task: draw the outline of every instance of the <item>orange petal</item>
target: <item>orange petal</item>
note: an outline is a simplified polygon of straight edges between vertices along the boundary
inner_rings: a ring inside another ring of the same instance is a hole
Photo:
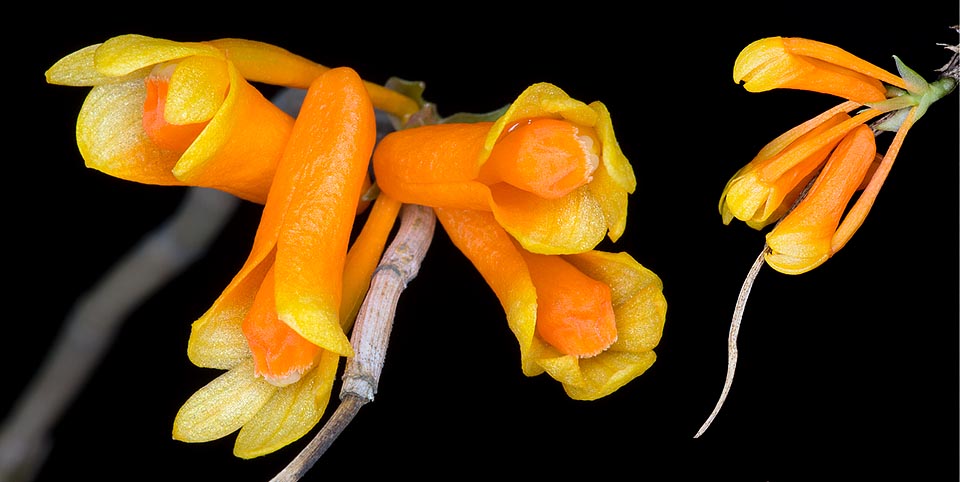
[[[270,224],[280,224],[275,265],[277,310],[279,318],[316,345],[343,355],[353,355],[352,347],[341,326],[339,312],[342,296],[344,261],[369,160],[375,143],[376,123],[372,104],[359,76],[350,68],[335,68],[318,77],[308,90],[277,171],[262,217]]]
[[[831,256],[831,243],[847,204],[870,168],[876,153],[875,141],[871,128],[861,124],[844,138],[835,150],[805,197],[765,238],[772,251],[765,256],[767,263],[776,270],[788,274],[799,274],[817,267]]]
[[[378,265],[391,230],[395,222],[402,203],[381,192],[376,199],[364,225],[346,256],[343,277],[343,296],[340,308],[341,324],[344,330],[348,330],[353,323],[369,287],[373,273]]]
[[[783,39],[783,46],[790,53],[810,57],[854,71],[883,82],[906,90],[907,86],[902,78],[890,72],[864,60],[838,47],[821,42],[802,38],[788,37]]]
[[[886,90],[880,81],[868,74],[852,70],[850,66],[863,67],[866,63],[843,51],[827,44],[799,39],[787,39],[780,37],[768,37],[751,43],[741,51],[735,62],[733,73],[735,83],[744,82],[744,88],[750,92],[760,92],[780,88],[800,89],[835,95],[862,103],[884,100]]]
[[[522,369],[525,375],[532,376],[544,372],[534,361],[536,346],[535,334],[537,311],[537,294],[525,262],[513,240],[497,223],[489,212],[437,208],[436,212],[438,220],[454,244],[472,263],[496,295],[505,311],[508,325],[519,343]]]
[[[373,163],[375,179],[381,191],[402,202],[434,207],[449,207],[465,209],[490,210],[488,188],[476,180],[480,169],[479,154],[491,123],[456,123],[424,126],[392,132],[381,140],[373,156]]]
[[[181,157],[173,169],[174,175],[183,183],[222,190],[253,202],[264,203],[279,162],[293,126],[293,118],[271,103],[254,87],[241,77],[233,65],[228,65],[230,76],[230,88],[220,108],[205,128]]]
[[[897,157],[906,135],[912,127],[916,119],[917,108],[915,107],[910,110],[887,149],[879,165],[871,164],[868,172],[869,180],[857,200],[847,213],[834,236],[831,245],[831,253],[836,253],[847,243],[854,233],[862,224],[870,210]]]

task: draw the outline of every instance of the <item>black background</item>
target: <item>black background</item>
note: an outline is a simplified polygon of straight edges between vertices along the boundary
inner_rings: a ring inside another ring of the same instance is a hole
[[[87,89],[46,84],[42,73],[61,56],[126,32],[184,41],[237,37],[270,42],[331,67],[352,66],[367,80],[383,84],[391,76],[426,82],[425,96],[445,114],[496,110],[534,82],[550,81],[581,101],[603,101],[611,112],[618,138],[638,177],[624,237],[604,250],[625,250],[662,278],[669,309],[657,361],[648,372],[608,397],[594,402],[571,401],[547,374],[528,379],[520,372],[518,348],[495,296],[439,228],[418,276],[402,295],[378,393],[303,480],[375,479],[393,475],[439,478],[528,476],[559,479],[625,477],[635,480],[864,480],[869,479],[958,480],[958,93],[936,104],[911,132],[868,219],[849,244],[825,265],[797,277],[761,270],[746,308],[736,382],[723,410],[702,439],[692,438],[717,401],[726,371],[726,340],[733,308],[745,274],[764,243],[762,235],[738,222],[723,226],[716,206],[726,180],[772,138],[838,102],[824,95],[787,90],[750,95],[730,79],[734,58],[747,43],[767,35],[798,36],[833,43],[893,72],[895,54],[930,81],[950,55],[939,43],[957,44],[958,4],[902,13],[855,2],[789,4],[791,9],[731,4],[695,7],[685,2],[617,9],[589,3],[525,12],[501,3],[462,7],[328,9],[318,2],[308,7],[260,5],[241,20],[156,5],[144,10],[55,11],[62,25],[44,21],[53,11],[22,16],[26,33],[6,41],[14,58],[7,66],[7,173],[5,242],[8,262],[2,356],[3,380],[0,413],[6,413],[39,365],[75,300],[150,229],[173,212],[185,191],[181,188],[146,186],[115,179],[84,167],[75,145],[74,124]],[[267,480],[289,462],[315,432],[274,454],[246,461],[231,456],[233,436],[203,445],[171,440],[173,415],[190,395],[221,372],[191,366],[184,352],[191,322],[207,308],[245,260],[258,220],[260,207],[245,203],[205,257],[130,315],[95,373],[53,430],[54,446],[37,480]]]

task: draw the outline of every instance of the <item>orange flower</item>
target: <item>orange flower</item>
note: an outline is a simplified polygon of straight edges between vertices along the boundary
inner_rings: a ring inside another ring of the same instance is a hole
[[[263,97],[249,81],[306,89],[313,79],[330,69],[270,44],[240,39],[223,39],[204,42],[178,42],[139,35],[122,35],[80,50],[57,61],[45,74],[51,84],[93,87],[79,113],[76,131],[78,146],[87,166],[119,178],[143,183],[165,185],[187,185],[216,188],[254,202],[263,203],[294,120]],[[364,83],[379,107],[404,118],[419,108],[413,100],[375,84]]]
[[[752,92],[781,88],[807,90],[841,96],[848,100],[780,136],[765,146],[751,162],[737,172],[727,184],[721,196],[719,208],[725,225],[736,217],[756,229],[781,221],[766,237],[772,252],[766,256],[767,263],[777,270],[791,274],[803,273],[818,266],[844,246],[863,222],[891,168],[906,134],[931,104],[953,90],[957,82],[947,76],[929,84],[895,57],[900,78],[831,45],[804,39],[773,37],[753,42],[740,53],[734,67],[734,80]],[[865,123],[884,114],[889,114],[873,126],[877,131],[897,131],[887,150],[873,166],[876,142]],[[864,189],[849,211],[847,206],[857,189]],[[813,186],[804,198],[804,189],[814,180]]]
[[[180,410],[174,424],[174,438],[195,443],[220,438],[241,428],[234,454],[247,458],[269,453],[301,437],[315,425],[326,407],[340,357],[354,354],[345,332],[353,321],[400,205],[384,195],[377,199],[362,232],[348,254],[347,248],[375,137],[376,124],[372,104],[357,73],[348,68],[335,68],[321,75],[311,84],[278,166],[248,260],[209,310],[193,324],[188,350],[191,361],[199,366],[230,370],[193,395]]]
[[[519,342],[522,372],[529,377],[545,373],[562,383],[569,397],[580,400],[593,400],[608,395],[643,373],[654,363],[656,356],[653,350],[659,342],[665,320],[666,304],[660,279],[626,253],[609,253],[595,250],[569,255],[547,255],[532,253],[522,248],[499,224],[489,211],[436,208],[438,219],[454,243],[470,260],[496,294],[505,310],[508,324]]]
[[[389,133],[379,144],[373,159],[376,181],[382,191],[403,202],[428,206],[487,211],[529,251],[546,254],[564,254],[589,251],[607,235],[615,241],[623,234],[627,210],[627,195],[635,190],[636,182],[633,170],[617,143],[608,111],[602,103],[585,104],[572,98],[552,84],[540,83],[527,88],[495,122],[453,123],[422,126]]]

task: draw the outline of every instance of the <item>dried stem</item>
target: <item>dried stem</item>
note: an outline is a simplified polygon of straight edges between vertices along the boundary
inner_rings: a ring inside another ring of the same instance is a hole
[[[770,252],[769,246],[765,245],[763,249],[754,262],[741,288],[734,311],[728,338],[728,362],[726,378],[721,394],[713,411],[695,435],[694,438],[699,438],[709,427],[719,412],[731,388],[738,358],[737,340],[741,322],[749,294],[759,271],[764,264],[765,255]]]
[[[355,356],[347,360],[340,395],[341,403],[331,417],[314,438],[271,482],[297,482],[317,461],[352,420],[362,406],[374,399],[383,365],[398,300],[401,293],[410,281],[415,278],[432,240],[436,219],[432,209],[422,206],[406,204],[401,209],[401,222],[397,235],[385,252],[371,282],[370,289],[360,309],[350,338],[355,350]]]
[[[116,332],[132,310],[201,256],[239,204],[239,199],[222,192],[203,188],[190,188],[177,211],[166,221],[147,235],[124,257],[86,294],[79,298],[66,319],[52,349],[7,418],[0,433],[0,481],[31,481],[42,464],[50,445],[49,432],[90,376],[114,338]]]
[[[940,72],[941,77],[949,77],[960,83],[960,44],[937,44],[953,52],[953,54],[948,62],[936,71]],[[959,33],[960,33],[960,25],[955,25],[950,28]]]

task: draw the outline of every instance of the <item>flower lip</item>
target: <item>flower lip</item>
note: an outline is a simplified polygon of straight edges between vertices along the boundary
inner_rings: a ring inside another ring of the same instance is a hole
[[[589,358],[599,354],[611,346],[617,339],[616,318],[612,304],[610,287],[587,276],[560,257],[522,252],[537,293],[537,311],[536,332],[539,337],[566,355]]]
[[[600,158],[596,148],[598,144],[587,127],[578,127],[566,121],[548,118],[520,120],[506,129],[480,170],[479,179],[486,184],[504,182],[547,199],[559,198],[592,181],[594,172],[600,164]]]

